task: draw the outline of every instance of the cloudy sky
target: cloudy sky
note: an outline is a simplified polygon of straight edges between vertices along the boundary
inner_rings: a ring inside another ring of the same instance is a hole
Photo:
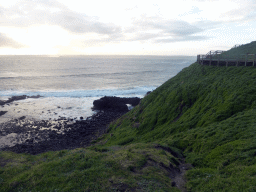
[[[124,1],[120,0],[0,0],[0,55],[103,55],[192,55],[196,55],[202,53],[206,53],[210,50],[227,50],[236,44],[242,44],[249,43],[256,40],[256,0],[153,0],[129,0]]]

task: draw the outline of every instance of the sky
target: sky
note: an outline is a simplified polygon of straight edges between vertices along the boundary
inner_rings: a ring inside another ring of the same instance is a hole
[[[198,54],[205,54],[211,50],[227,50],[231,48],[236,44],[245,44],[256,40],[256,0],[153,0],[129,0],[124,1],[118,0],[6,0],[0,0],[0,55],[189,55],[194,56]]]

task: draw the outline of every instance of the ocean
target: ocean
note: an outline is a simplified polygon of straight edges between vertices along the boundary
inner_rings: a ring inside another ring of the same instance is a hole
[[[5,121],[23,116],[27,118],[38,119],[42,120],[55,119],[62,117],[75,118],[91,116],[94,113],[91,109],[94,100],[104,96],[133,97],[138,97],[142,98],[148,91],[152,91],[183,69],[196,61],[196,57],[192,56],[61,56],[57,57],[47,56],[0,56],[0,100],[7,100],[9,97],[21,95],[33,96],[40,95],[40,98],[32,98],[16,101],[11,104],[0,107],[0,111],[9,111],[0,117],[0,123]]]

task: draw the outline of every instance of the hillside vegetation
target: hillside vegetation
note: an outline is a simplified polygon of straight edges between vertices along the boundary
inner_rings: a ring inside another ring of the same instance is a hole
[[[201,65],[194,63],[166,82],[144,98],[138,106],[111,124],[108,133],[94,142],[92,147],[44,153],[34,156],[26,154],[17,154],[10,152],[0,152],[0,191],[181,191],[256,191],[256,67],[221,67]],[[182,180],[181,165],[188,168]],[[186,180],[186,189],[182,186]]]
[[[220,58],[225,58],[232,59],[230,58],[237,59],[245,59],[246,56],[244,55],[249,54],[256,54],[256,41],[254,41],[248,44],[245,44],[235,48],[230,49],[230,50],[225,52],[220,55]],[[248,59],[253,59],[256,57],[251,56],[248,56]]]

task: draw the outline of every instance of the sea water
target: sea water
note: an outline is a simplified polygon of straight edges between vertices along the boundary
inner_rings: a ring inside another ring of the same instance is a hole
[[[104,96],[133,97],[138,97],[142,98],[148,91],[152,91],[186,67],[196,61],[196,57],[190,56],[61,56],[57,57],[43,56],[0,56],[0,100],[5,100],[12,96],[22,95],[33,96],[40,95],[40,98],[31,98],[24,100],[16,101],[11,104],[0,107],[0,111],[8,111],[6,114],[0,117],[0,123],[15,118],[26,116],[26,118],[45,119],[56,119],[60,117],[67,117],[71,118],[88,117],[94,113],[91,109],[94,100]]]

